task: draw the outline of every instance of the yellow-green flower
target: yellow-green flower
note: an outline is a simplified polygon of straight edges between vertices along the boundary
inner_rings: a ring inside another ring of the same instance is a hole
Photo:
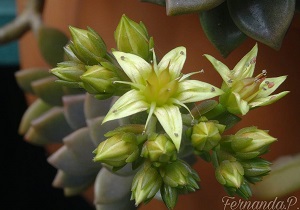
[[[181,73],[186,57],[186,49],[183,47],[177,47],[166,54],[157,65],[154,51],[153,54],[153,62],[149,63],[142,58],[133,54],[117,51],[113,52],[118,62],[132,82],[121,82],[131,85],[132,89],[119,98],[111,108],[103,122],[121,118],[143,111],[148,111],[148,118],[146,122],[146,126],[151,116],[154,114],[166,132],[172,140],[178,151],[179,150],[181,141],[182,129],[182,119],[179,107],[184,107],[188,109],[185,103],[195,102],[211,98],[222,94],[223,91],[209,84],[200,81],[187,79],[194,73],[184,75]]]
[[[246,54],[236,65],[232,71],[226,65],[209,55],[204,56],[212,63],[214,67],[221,76],[224,81],[222,87],[225,93],[220,98],[220,103],[227,108],[228,111],[234,114],[240,114],[244,115],[251,109],[255,107],[261,106],[265,106],[271,104],[275,102],[287,94],[290,91],[284,91],[278,94],[270,95],[284,82],[287,77],[283,76],[272,78],[266,78],[267,71],[264,70],[254,78],[253,75],[255,67],[258,48],[256,44],[251,51]]]

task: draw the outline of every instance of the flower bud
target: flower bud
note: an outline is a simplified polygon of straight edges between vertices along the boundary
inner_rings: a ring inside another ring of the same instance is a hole
[[[114,94],[115,90],[113,82],[117,80],[118,80],[118,78],[114,72],[99,65],[96,65],[89,67],[85,73],[80,77],[83,83],[82,84],[83,88],[85,88],[89,93],[94,94],[107,94],[111,96]]]
[[[79,29],[74,27],[69,27],[73,41],[69,46],[78,59],[80,60],[87,65],[95,65],[101,63],[99,62],[104,60],[103,58],[106,54],[106,46],[104,42],[97,32],[90,28],[88,28],[88,30]]]
[[[164,183],[170,186],[171,187],[175,187],[183,190],[189,192],[194,191],[199,188],[199,187],[197,182],[201,180],[200,179],[196,171],[192,169],[190,165],[183,161],[178,159],[174,162],[168,164],[160,168],[160,173],[163,179]]]
[[[66,83],[64,84],[75,87],[80,87],[79,83],[81,82],[80,76],[86,71],[85,67],[83,64],[79,64],[75,62],[70,61],[66,61],[64,62],[58,63],[56,68],[50,69],[51,73],[58,77],[62,83]]]
[[[151,200],[159,190],[160,189],[163,182],[161,177],[156,167],[151,166],[151,164],[146,162],[139,171],[138,171],[133,180],[131,189],[132,193],[131,200],[135,199],[136,206],[137,205],[138,205],[142,202],[147,202]]]
[[[162,188],[161,189],[161,195],[163,200],[165,204],[168,208],[169,209],[174,209],[175,206],[177,202],[178,198],[178,189],[173,187],[171,187],[168,185],[164,184]]]
[[[266,152],[266,149],[267,151],[269,145],[275,141],[277,139],[273,137],[268,134],[267,131],[262,130],[258,129],[255,127],[248,127],[240,130],[232,137],[231,142],[231,146],[232,148],[235,152],[237,157],[244,159],[251,159]]]
[[[115,40],[116,41],[118,50],[123,52],[130,53],[137,55],[141,57],[146,60],[150,59],[151,55],[150,49],[154,46],[151,46],[152,44],[152,38],[149,38],[147,30],[143,23],[141,21],[139,24],[128,18],[127,16],[123,15],[118,25],[114,34]]]
[[[240,163],[241,163],[244,169],[244,172],[245,176],[263,176],[268,174],[271,170],[270,166],[271,164],[271,163],[261,158],[253,158],[255,159],[241,161]]]
[[[136,135],[132,133],[119,133],[115,135],[100,143],[97,148],[94,152],[97,155],[94,157],[94,161],[99,161],[114,167],[121,167],[129,163],[134,161],[138,158],[139,154],[139,149],[137,143]]]
[[[221,134],[224,130],[225,129],[225,125],[223,125],[216,123],[212,121],[203,121],[205,122],[200,122],[197,124],[193,126],[193,132],[192,130],[191,140],[192,144],[196,151],[208,151],[215,147],[219,142],[221,139]]]
[[[144,144],[142,149],[141,156],[147,158],[152,162],[167,163],[176,159],[176,155],[177,153],[176,148],[172,141],[164,135],[162,134],[155,134],[149,138]]]
[[[220,184],[221,184],[227,187],[239,188],[243,182],[243,178],[244,172],[242,165],[239,162],[235,161],[223,160],[220,164],[216,169],[215,174],[216,178]]]

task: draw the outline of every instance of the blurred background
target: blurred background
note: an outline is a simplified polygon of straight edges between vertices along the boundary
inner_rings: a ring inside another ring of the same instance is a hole
[[[61,190],[52,188],[51,184],[56,172],[45,160],[58,146],[43,148],[30,145],[22,140],[22,137],[17,134],[18,124],[27,106],[33,99],[25,95],[17,86],[14,79],[14,72],[20,69],[25,69],[33,67],[49,67],[40,54],[35,36],[32,32],[28,32],[19,40],[9,44],[0,46],[1,93],[2,139],[2,156],[4,181],[5,201],[0,203],[4,205],[9,204],[9,209],[18,209],[25,206],[32,209],[93,209],[92,188],[82,196],[66,198]],[[223,58],[207,39],[200,26],[198,15],[190,14],[175,16],[166,16],[165,8],[160,6],[133,0],[112,1],[108,0],[70,0],[66,1],[52,0],[45,3],[43,18],[46,25],[63,31],[69,36],[68,26],[74,26],[80,28],[92,27],[101,35],[109,48],[115,48],[113,36],[114,31],[122,15],[126,15],[137,22],[142,21],[146,26],[150,35],[154,37],[156,53],[161,56],[170,50],[178,46],[185,46],[187,50],[187,60],[183,70],[185,73],[204,69],[206,73],[196,76],[201,80],[217,86],[221,86],[221,78],[206,59],[201,55],[209,54],[220,60],[232,69],[239,60],[255,45],[256,41],[249,38],[226,58]],[[300,14],[296,13],[284,39],[281,49],[277,51],[260,43],[258,45],[258,55],[255,74],[259,74],[265,68],[268,73],[268,77],[274,77],[282,75],[288,75],[286,82],[280,86],[278,92],[285,90],[291,91],[286,97],[272,105],[254,110],[247,114],[240,123],[233,128],[232,133],[243,127],[254,125],[261,129],[269,130],[271,135],[279,139],[271,147],[270,152],[264,157],[271,162],[281,156],[300,153],[300,139],[298,135],[299,100],[300,92],[298,84],[300,52]],[[200,159],[194,166],[201,178],[201,189],[188,195],[180,196],[178,204],[175,210],[223,209],[222,197],[226,195],[221,185],[215,180],[213,167]],[[2,25],[14,18],[16,14],[24,9],[26,1],[22,0],[13,1],[9,0],[0,0],[0,24]],[[166,210],[165,206],[160,201],[152,201],[139,209],[143,210]],[[293,195],[300,199],[300,190],[285,196]],[[253,200],[257,199],[254,195]]]

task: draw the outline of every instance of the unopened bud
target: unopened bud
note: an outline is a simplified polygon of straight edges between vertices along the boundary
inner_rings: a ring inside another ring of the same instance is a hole
[[[132,193],[131,200],[135,199],[136,206],[143,202],[147,202],[151,200],[159,190],[160,189],[163,182],[161,177],[156,167],[151,166],[151,163],[146,162],[139,171],[138,171],[133,180],[131,189]]]
[[[137,145],[137,142],[135,134],[131,133],[119,133],[100,143],[96,150],[93,152],[97,155],[94,157],[94,161],[99,161],[114,167],[121,167],[127,164],[128,163],[133,162],[138,158],[139,154],[139,149]]]
[[[72,37],[73,41],[72,42],[69,46],[70,48],[76,56],[76,57],[87,65],[94,65],[99,64],[102,60],[103,62],[103,58],[106,54],[106,46],[104,42],[97,32],[90,28],[88,28],[88,30],[79,29],[74,27],[69,27]]]
[[[203,121],[193,126],[193,132],[192,130],[191,140],[192,144],[196,151],[208,151],[215,147],[219,142],[221,139],[221,133],[223,133],[225,126],[212,121]]]
[[[141,57],[147,61],[150,57],[151,53],[150,51],[152,42],[152,38],[149,38],[147,30],[143,23],[141,21],[139,24],[128,18],[127,16],[123,15],[120,21],[114,34],[115,40],[117,44],[118,50],[123,52],[130,53],[137,55]]]
[[[220,184],[221,184],[228,187],[239,188],[243,182],[243,178],[244,172],[242,165],[239,162],[235,161],[223,160],[220,164],[216,169],[215,174],[216,178]]]
[[[275,141],[277,139],[273,137],[268,134],[267,131],[262,130],[258,129],[255,127],[248,127],[240,130],[232,137],[231,144],[232,148],[235,152],[237,157],[244,159],[250,159],[258,156],[262,154],[267,151],[269,145]]]
[[[172,141],[164,135],[162,134],[159,135],[157,134],[152,136],[144,143],[141,154],[141,156],[147,158],[152,162],[165,163],[176,160],[177,153],[176,148]]]

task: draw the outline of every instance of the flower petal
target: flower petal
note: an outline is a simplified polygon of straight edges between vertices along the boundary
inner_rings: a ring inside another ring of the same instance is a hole
[[[215,69],[220,75],[225,83],[226,83],[229,87],[231,83],[229,82],[231,79],[231,72],[229,68],[224,64],[220,61],[209,55],[205,54],[204,55],[211,63],[214,67]]]
[[[246,101],[242,100],[239,94],[234,92],[231,93],[228,100],[230,106],[227,107],[227,110],[231,113],[240,115],[239,114],[245,115],[248,111],[249,111],[250,107]]]
[[[242,79],[248,77],[252,77],[255,67],[256,62],[256,58],[258,50],[257,44],[255,44],[255,46],[239,61],[236,65],[232,71],[233,77],[232,79]]]
[[[259,98],[253,101],[249,104],[251,108],[253,108],[259,106],[265,106],[273,103],[277,101],[283,97],[290,92],[288,91],[283,91],[283,92],[273,95],[267,96],[269,97]]]
[[[145,80],[147,79],[152,70],[152,66],[147,62],[145,60],[138,56],[133,54],[121,52],[119,51],[114,51],[113,54],[124,71],[134,84],[135,83],[142,84],[146,84]]]
[[[186,59],[186,48],[184,47],[177,47],[166,54],[159,63],[158,66],[158,73],[159,73],[168,68],[169,68],[169,71],[172,76],[172,79],[176,79],[180,74]]]
[[[149,105],[144,101],[144,97],[138,93],[140,92],[136,90],[130,90],[118,99],[113,105],[107,114],[102,123],[112,120],[113,120],[125,117],[148,109]]]
[[[263,82],[261,83],[260,88],[263,88],[258,94],[255,98],[263,98],[268,96],[274,92],[282,83],[286,80],[287,76],[281,76],[279,77],[272,78],[268,78]]]
[[[180,146],[181,142],[182,128],[182,121],[181,114],[178,107],[173,105],[165,105],[161,107],[157,107],[154,112],[154,113],[162,126],[173,142],[178,151],[179,151]]]
[[[187,80],[180,82],[178,88],[178,92],[179,94],[175,98],[183,103],[195,102],[212,98],[216,96],[223,94],[222,90],[214,86],[207,83],[196,80]]]

